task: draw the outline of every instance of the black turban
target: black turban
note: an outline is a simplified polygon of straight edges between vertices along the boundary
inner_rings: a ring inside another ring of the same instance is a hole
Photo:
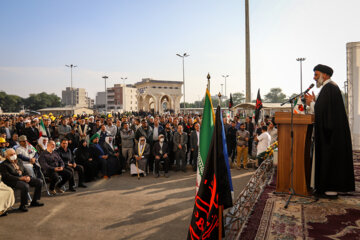
[[[328,75],[331,77],[333,74],[333,69],[328,66],[320,64],[318,64],[318,65],[314,67],[313,71],[319,71]]]

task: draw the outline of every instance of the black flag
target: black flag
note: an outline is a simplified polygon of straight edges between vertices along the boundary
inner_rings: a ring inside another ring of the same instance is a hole
[[[230,92],[229,108],[230,111],[230,108],[234,107],[233,106],[233,102],[232,95]]]
[[[261,108],[263,107],[260,94],[260,89],[258,89],[257,99],[256,101],[255,116],[255,124],[259,123],[258,122]]]
[[[207,158],[203,175],[199,189],[195,199],[195,203],[187,238],[188,240],[199,239],[210,239],[208,240],[218,239],[219,231],[219,227],[222,227],[222,234],[224,237],[223,224],[222,220],[222,226],[219,225],[219,218],[223,214],[221,210],[219,216],[219,209],[225,209],[232,206],[232,199],[230,187],[226,165],[223,152],[222,133],[221,112],[220,105],[217,108],[214,130]]]

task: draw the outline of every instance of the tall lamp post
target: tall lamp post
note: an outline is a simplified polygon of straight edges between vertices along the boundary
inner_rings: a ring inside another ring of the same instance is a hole
[[[229,75],[222,75],[222,76],[225,80],[225,97],[227,96],[227,92],[226,89],[227,91],[226,85],[226,81],[228,76],[229,78]]]
[[[184,97],[183,102],[184,114],[185,112],[185,78],[184,65],[184,61],[185,57],[187,57],[190,55],[186,53],[182,54],[184,55],[176,54],[176,55],[182,58],[183,74],[183,85]]]
[[[302,94],[302,62],[305,61],[306,58],[297,58],[296,60],[300,62],[300,91]]]
[[[222,99],[223,89],[223,85],[225,84],[221,84],[221,93],[220,102],[220,106],[222,106]]]
[[[71,105],[73,109],[74,98],[73,100],[74,97],[73,94],[73,86],[72,82],[73,84],[72,77],[72,72],[73,68],[77,67],[77,65],[69,64],[71,65],[65,65],[65,66],[70,68],[71,72],[71,83],[70,87],[71,95]]]
[[[121,77],[121,78],[123,81],[123,110],[125,113],[125,101],[126,103],[125,91],[126,85],[125,84],[125,80],[127,80],[127,77]]]
[[[107,94],[106,81],[108,78],[108,76],[104,75],[106,76],[101,77],[104,79],[105,85],[105,114],[107,114]]]

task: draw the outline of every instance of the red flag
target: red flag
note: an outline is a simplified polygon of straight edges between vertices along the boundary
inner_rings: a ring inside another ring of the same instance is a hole
[[[258,122],[259,117],[261,108],[263,108],[262,102],[260,94],[260,89],[258,89],[257,99],[256,101],[255,116],[255,124],[259,123]]]
[[[222,216],[222,210],[232,206],[232,199],[229,180],[223,150],[222,126],[220,117],[221,111],[220,106],[217,107],[216,117],[214,131],[207,158],[203,175],[199,189],[195,199],[194,208],[187,238],[188,240],[207,239],[212,240],[218,238],[220,230],[223,236],[224,236]]]

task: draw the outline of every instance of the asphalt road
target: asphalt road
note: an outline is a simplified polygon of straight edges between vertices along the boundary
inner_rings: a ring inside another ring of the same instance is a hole
[[[170,172],[170,178],[161,177],[157,179],[152,176],[143,177],[139,180],[126,174],[113,177],[107,180],[99,180],[88,184],[88,188],[79,190],[75,193],[67,193],[53,197],[42,196],[41,202],[45,203],[45,207],[35,208],[29,208],[29,212],[25,213],[13,211],[6,217],[0,218],[0,239],[34,239],[38,240],[45,239],[134,239],[139,240],[146,239],[167,240],[186,239],[194,202],[196,174],[189,170],[185,173],[181,172]],[[237,170],[231,169],[236,198],[247,183],[254,171],[248,170]],[[18,207],[18,203],[13,207]]]

